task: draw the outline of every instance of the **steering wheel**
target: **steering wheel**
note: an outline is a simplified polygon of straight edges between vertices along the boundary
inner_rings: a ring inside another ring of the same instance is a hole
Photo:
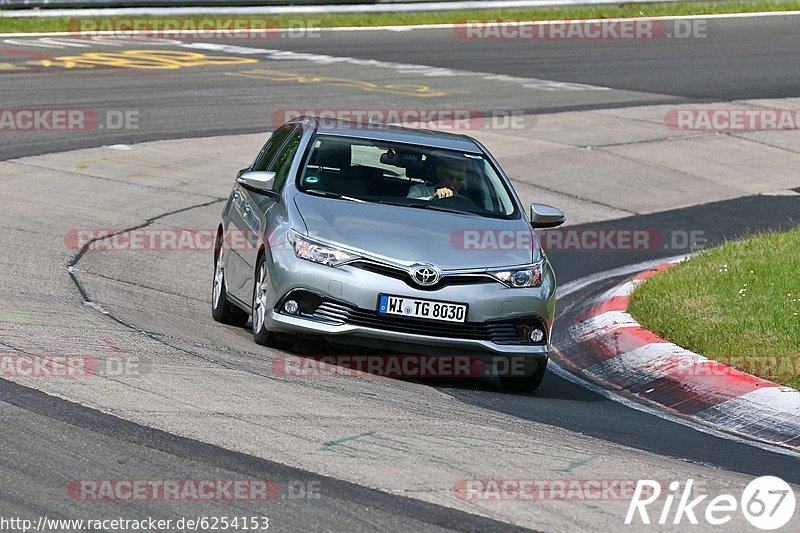
[[[439,203],[455,209],[470,211],[480,208],[472,199],[464,195],[455,194],[452,196],[443,198],[435,197],[429,201]]]

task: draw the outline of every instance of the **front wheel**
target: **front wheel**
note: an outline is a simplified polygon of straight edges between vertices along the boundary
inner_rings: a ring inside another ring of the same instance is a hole
[[[255,342],[260,345],[281,349],[290,349],[294,342],[290,339],[279,338],[276,333],[268,330],[265,325],[268,306],[267,298],[268,282],[267,266],[265,257],[261,256],[257,265],[253,293],[252,316],[252,329]]]
[[[498,375],[501,385],[505,388],[512,391],[525,393],[537,390],[540,386],[543,380],[546,370],[547,360],[536,363],[536,369],[531,373],[525,372],[525,375]]]

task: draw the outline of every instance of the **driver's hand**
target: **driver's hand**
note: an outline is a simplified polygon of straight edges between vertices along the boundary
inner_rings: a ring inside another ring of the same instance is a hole
[[[435,191],[434,196],[438,198],[443,198],[452,197],[454,193],[451,189],[444,187]]]

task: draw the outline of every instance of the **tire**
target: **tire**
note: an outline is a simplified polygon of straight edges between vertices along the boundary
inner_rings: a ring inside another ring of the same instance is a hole
[[[274,332],[268,330],[265,326],[265,317],[267,309],[265,295],[265,286],[267,282],[267,268],[265,256],[261,256],[257,263],[254,281],[252,309],[252,329],[255,342],[260,345],[274,348],[284,350],[291,348],[295,341],[290,338],[281,338]]]
[[[547,361],[546,360],[537,364],[537,368],[532,374],[524,376],[506,376],[502,375],[498,376],[501,384],[504,388],[515,392],[528,393],[536,391],[540,386],[546,372]]]
[[[229,325],[241,327],[245,325],[249,317],[248,314],[229,302],[226,292],[223,263],[221,259],[221,250],[216,250],[214,258],[215,271],[212,286],[212,317],[218,322]]]

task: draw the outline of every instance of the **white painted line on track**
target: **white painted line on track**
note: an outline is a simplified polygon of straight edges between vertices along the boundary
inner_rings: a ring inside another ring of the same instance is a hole
[[[691,256],[691,254],[684,254],[670,257],[650,260],[605,271],[588,276],[579,279],[565,284],[557,289],[557,297],[561,298],[569,295],[595,283],[616,277],[632,274],[658,266],[665,263],[684,260]]]
[[[776,445],[750,440],[671,413],[658,408],[641,403],[616,392],[584,379],[559,365],[551,358],[549,368],[553,373],[570,382],[585,388],[605,398],[641,412],[720,438],[754,447],[758,449],[792,457],[800,458],[800,452]],[[690,255],[681,255],[668,258],[656,259],[608,270],[578,279],[568,283],[557,290],[557,296],[561,298],[574,293],[590,285],[613,278],[632,274],[652,268],[668,262],[677,261],[686,259]]]
[[[246,55],[256,55],[265,56],[269,59],[283,61],[289,60],[306,61],[324,65],[339,64],[344,63],[357,66],[391,69],[401,73],[421,75],[427,77],[453,77],[458,76],[479,77],[488,81],[495,81],[519,84],[524,88],[551,92],[558,91],[606,91],[612,89],[605,87],[578,83],[557,81],[454,69],[407,63],[400,63],[358,58],[345,56],[335,56],[324,54],[305,53],[274,49],[266,49],[214,43],[196,43],[192,42],[179,45],[185,48]]]

